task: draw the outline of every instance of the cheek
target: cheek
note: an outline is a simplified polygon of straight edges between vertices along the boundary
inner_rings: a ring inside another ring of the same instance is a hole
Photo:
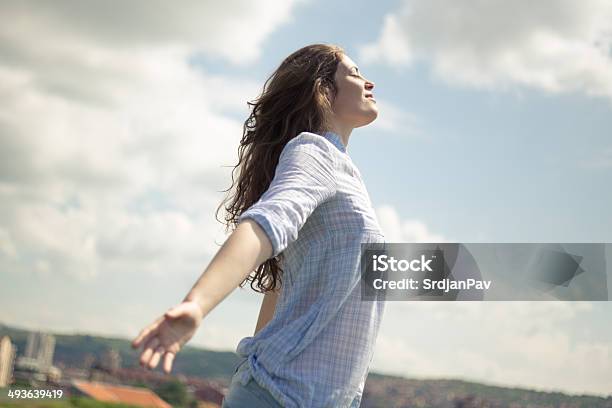
[[[339,116],[350,116],[361,115],[364,111],[372,109],[369,105],[371,102],[364,100],[360,90],[353,92],[339,92],[336,99],[333,107],[335,113]]]

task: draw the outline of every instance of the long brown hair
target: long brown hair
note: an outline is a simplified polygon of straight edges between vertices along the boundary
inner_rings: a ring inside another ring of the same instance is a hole
[[[221,207],[225,205],[226,214],[225,218],[226,232],[230,227],[237,228],[237,218],[258,200],[268,188],[273,178],[280,155],[287,142],[304,131],[319,133],[328,129],[328,120],[332,111],[331,104],[337,92],[334,76],[344,50],[336,45],[320,44],[312,44],[304,47],[289,55],[269,77],[264,84],[262,93],[252,102],[247,102],[251,111],[243,126],[243,135],[238,148],[238,162],[232,170],[232,185],[226,191],[232,190],[235,186],[235,191],[223,200],[217,209],[216,218]],[[277,283],[282,284],[282,253],[263,263],[240,284],[241,288],[246,282],[251,281],[251,289],[261,293],[277,289]],[[325,93],[326,89],[331,93],[332,101],[328,99]],[[234,182],[234,174],[237,170],[239,174],[238,179]]]

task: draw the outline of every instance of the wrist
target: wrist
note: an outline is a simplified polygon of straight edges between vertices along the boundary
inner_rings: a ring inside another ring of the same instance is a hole
[[[183,302],[193,302],[197,304],[201,312],[203,318],[207,315],[208,311],[208,308],[203,298],[194,293],[190,293],[184,298]]]

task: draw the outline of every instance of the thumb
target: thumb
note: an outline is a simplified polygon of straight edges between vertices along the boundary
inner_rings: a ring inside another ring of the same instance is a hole
[[[180,316],[183,315],[184,311],[184,306],[185,305],[181,304],[173,307],[166,312],[165,315],[166,316],[170,318],[175,318]]]

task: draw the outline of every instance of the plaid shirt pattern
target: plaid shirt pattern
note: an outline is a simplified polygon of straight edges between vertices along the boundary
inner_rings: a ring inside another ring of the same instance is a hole
[[[332,132],[320,134],[303,132],[287,143],[280,156],[273,180],[263,196],[239,217],[239,222],[248,218],[258,223],[270,239],[274,256],[283,253],[283,283],[273,318],[261,331],[240,341],[236,350],[243,359],[235,374],[243,385],[252,378],[284,407],[306,408],[311,407],[359,407],[384,308],[384,301],[361,301],[360,243],[370,242],[385,243],[362,178],[338,135]]]

